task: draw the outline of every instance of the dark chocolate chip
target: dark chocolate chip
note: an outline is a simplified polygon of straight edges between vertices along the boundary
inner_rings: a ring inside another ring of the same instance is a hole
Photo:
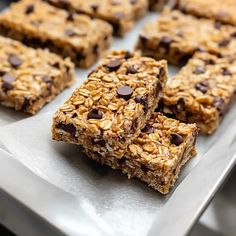
[[[66,36],[72,37],[76,35],[76,33],[71,29],[66,29],[65,31],[65,35],[68,35]]]
[[[114,12],[114,17],[119,20],[123,18],[124,16],[125,15],[121,12],[116,12],[115,14]]]
[[[80,62],[81,61],[85,59],[85,57],[82,53],[76,52],[76,61]]]
[[[193,70],[194,75],[195,74],[201,74],[205,73],[205,67],[201,66],[199,66],[197,67]]]
[[[25,14],[30,14],[34,12],[34,5],[32,4],[28,4],[30,5],[26,6],[25,10]]]
[[[230,36],[234,38],[236,37],[236,32],[233,32]]]
[[[68,12],[67,21],[74,21],[74,13],[72,12]]]
[[[195,88],[205,94],[208,90],[209,88],[209,82],[207,81],[203,81],[198,83],[195,85]]]
[[[74,137],[76,133],[76,127],[72,124],[68,124],[58,123],[57,125],[56,123],[56,128],[59,129],[60,129],[68,133],[69,133]]]
[[[110,72],[115,71],[116,71],[120,68],[121,64],[122,64],[120,60],[112,60],[105,66],[108,68]]]
[[[143,46],[145,46],[147,44],[148,40],[148,38],[146,36],[142,35],[140,35],[139,38],[140,41]]]
[[[5,73],[2,78],[2,87],[4,91],[7,91],[13,89],[13,85],[12,84],[16,79],[15,77],[8,73]]]
[[[8,61],[11,65],[11,66],[15,67],[19,67],[22,63],[22,61],[18,56],[14,55],[10,55],[8,59]]]
[[[132,58],[133,56],[131,52],[127,51],[126,50],[124,58],[127,60],[128,59]]]
[[[140,104],[143,105],[144,112],[146,113],[148,110],[148,96],[146,95],[140,96],[142,95],[137,95],[135,98],[135,102]]]
[[[138,3],[138,0],[130,0],[130,2],[133,6],[134,5]]]
[[[221,97],[215,97],[213,100],[213,104],[219,112],[222,116],[223,115],[225,108],[225,102],[223,98]]]
[[[134,66],[131,66],[127,68],[126,74],[136,74],[138,72],[135,68]]]
[[[159,70],[159,73],[157,77],[159,78],[163,78],[165,76],[166,72],[164,68],[162,66]]]
[[[122,159],[118,159],[117,163],[120,165],[124,163],[125,161],[126,163],[127,158],[125,157],[120,158]]]
[[[206,61],[205,59],[205,64],[208,65],[215,65],[215,61],[212,59],[207,59]]]
[[[173,41],[172,38],[165,36],[163,37],[162,37],[159,43],[159,47],[161,47],[165,49],[166,53],[169,51],[170,46]]]
[[[218,21],[216,21],[215,23],[214,21],[214,26],[216,29],[220,29],[222,25],[222,23]]]
[[[118,88],[117,91],[118,97],[122,98],[126,100],[129,100],[131,97],[133,93],[133,89],[130,87],[126,85],[125,86]]]
[[[145,165],[141,164],[141,170],[144,172],[146,172],[150,169]]]
[[[46,83],[52,83],[52,78],[50,76],[46,75],[42,77],[42,81]]]
[[[103,115],[103,113],[96,108],[93,108],[93,109],[89,111],[88,115],[88,119],[102,119]]]
[[[184,141],[182,136],[176,133],[172,133],[174,134],[171,134],[170,141],[171,143],[177,146],[178,146],[184,142],[182,141]]]
[[[94,140],[93,138],[92,143],[92,144],[102,146],[100,147],[105,147],[106,145],[106,144],[105,140],[102,139],[98,140]]]
[[[24,101],[22,105],[21,110],[25,112],[26,110],[27,112],[27,110],[30,106],[32,101],[31,98],[26,98],[28,97],[24,98]]]
[[[60,67],[60,63],[58,62],[56,62],[52,64],[52,66],[59,69]]]
[[[178,61],[179,65],[182,66],[186,64],[191,57],[192,59],[192,54],[185,54],[181,56]]]
[[[98,53],[99,45],[95,44],[97,45],[94,45],[93,50],[93,52],[96,56]]]
[[[99,6],[100,5],[93,3],[95,4],[90,5],[90,8],[95,12],[96,12]]]
[[[140,131],[144,133],[150,134],[155,132],[155,128],[154,127],[150,125],[147,125]]]
[[[1,77],[5,75],[7,73],[4,71],[0,70],[0,75]]]
[[[226,47],[230,42],[230,40],[228,39],[224,39],[226,40],[223,40],[218,43],[219,47]]]
[[[229,69],[225,68],[223,68],[222,75],[227,76],[231,76],[232,74]]]

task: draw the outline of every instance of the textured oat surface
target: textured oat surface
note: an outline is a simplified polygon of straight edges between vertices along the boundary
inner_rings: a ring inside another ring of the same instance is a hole
[[[88,78],[82,86],[76,90],[73,94],[59,110],[54,117],[53,132],[53,138],[57,140],[61,140],[82,145],[89,149],[96,151],[103,155],[108,152],[118,157],[122,157],[127,146],[143,127],[158,103],[161,92],[165,84],[167,77],[166,61],[156,61],[150,58],[141,57],[137,55],[132,55],[125,51],[114,51],[111,55],[107,56],[102,65],[90,74]],[[126,97],[122,97],[118,91],[128,85],[132,91]]]
[[[169,9],[166,9],[157,21],[146,25],[140,34],[137,48],[141,50],[144,56],[145,55],[151,56],[157,59],[163,58],[168,59],[169,62],[178,65],[185,64],[188,59],[191,58],[195,51],[200,50],[204,50],[220,54],[224,53],[225,54],[235,53],[235,28],[231,26],[223,26],[212,20],[204,19],[199,19],[193,16],[184,14],[177,10],[170,11]]]
[[[106,164],[110,166],[114,169],[121,169],[123,173],[127,174],[129,178],[132,177],[136,177],[148,183],[150,186],[164,194],[168,193],[170,189],[178,177],[181,168],[195,153],[195,143],[198,130],[196,124],[185,124],[173,119],[168,118],[158,113],[154,113],[151,118],[147,121],[146,126],[137,138],[133,140],[132,144],[130,144],[126,153],[123,158],[119,159],[110,156],[100,157],[88,150],[85,151],[91,158],[103,164]]]
[[[104,21],[97,19],[92,19],[88,16],[80,14],[71,14],[66,11],[59,9],[39,0],[32,1],[30,0],[25,0],[12,4],[9,10],[0,15],[0,32],[3,34],[22,41],[27,44],[39,47],[41,46],[48,47],[52,50],[65,56],[70,56],[79,66],[87,67],[91,65],[109,45],[111,40],[112,30],[111,26]]]
[[[177,8],[184,12],[192,14],[197,16],[210,18],[216,20],[226,23],[234,25],[236,25],[236,14],[235,16],[236,8],[236,1],[234,0],[223,0],[225,1],[219,0],[178,0]]]
[[[57,0],[44,0],[62,8],[74,11],[81,13],[89,14],[91,16],[100,18],[107,21],[113,25],[114,29],[114,33],[121,36],[125,34],[132,27],[136,20],[146,14],[148,6],[147,0],[88,0],[69,0],[65,1]]]
[[[60,92],[74,82],[74,66],[68,58],[64,60],[55,54],[50,53],[46,50],[28,48],[19,42],[4,37],[0,37],[0,103],[5,106],[14,108],[17,110],[22,110],[31,113],[35,113],[46,103],[50,101]]]
[[[236,63],[235,56],[231,57],[219,58],[213,55],[206,53],[197,53],[188,63],[173,79],[169,80],[164,91],[164,113],[172,114],[182,121],[190,122],[196,122],[200,128],[202,132],[210,134],[217,129],[222,118],[227,109],[232,98],[233,98],[236,87]]]

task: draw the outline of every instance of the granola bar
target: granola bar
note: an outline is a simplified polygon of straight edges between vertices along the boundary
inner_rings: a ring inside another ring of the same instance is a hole
[[[188,64],[172,79],[167,84],[164,90],[163,104],[159,106],[159,111],[163,111],[167,116],[173,116],[182,121],[192,123],[196,123],[203,133],[210,134],[214,132],[218,127],[223,117],[227,110],[234,95],[236,87],[236,60],[235,56],[221,58],[211,54],[203,52],[198,52],[193,58],[189,60]]]
[[[157,59],[166,59],[171,63],[175,65],[184,65],[193,55],[196,51],[207,51],[219,54],[230,54],[235,53],[236,49],[231,46],[229,51],[229,41],[235,41],[236,31],[234,27],[230,26],[223,26],[214,21],[206,19],[199,19],[193,16],[184,14],[177,10],[170,11],[169,9],[166,9],[157,22],[150,23],[145,26],[139,37],[137,49],[141,50],[142,54],[146,56],[150,56]]]
[[[219,21],[225,23],[229,24],[236,25],[236,18],[235,11],[236,9],[235,0],[224,0],[222,3],[222,0],[178,0],[176,6],[178,9],[186,13],[192,14],[199,17],[204,17]]]
[[[39,0],[31,1],[33,0],[23,0],[19,2],[11,5],[9,10],[0,15],[0,34],[22,41],[26,45],[38,48],[39,47],[45,47],[65,57],[70,57],[79,66],[84,67],[88,67],[95,62],[98,57],[109,47],[112,35],[112,29],[110,25],[104,21],[97,19],[92,19],[88,16],[80,14],[73,14],[63,10],[59,9]]]
[[[98,152],[102,155],[110,153],[118,158],[122,157],[129,143],[136,137],[144,126],[146,121],[151,115],[157,105],[167,78],[167,65],[166,61],[156,61],[153,59],[144,57],[124,51],[115,51],[106,57],[102,65],[98,66],[97,69],[89,74],[88,78],[82,86],[78,88],[59,110],[55,115],[53,121],[53,129],[52,127],[53,139],[60,141],[64,141],[84,146],[87,149]]]
[[[158,11],[162,11],[165,5],[168,5],[166,4],[170,1],[168,0],[149,0],[149,9],[151,10]]]
[[[87,155],[94,160],[100,163],[105,164],[115,169],[119,169],[130,178],[132,177],[136,177],[147,183],[151,187],[163,194],[167,194],[178,178],[181,168],[186,162],[196,154],[195,143],[198,132],[198,127],[194,124],[185,124],[173,119],[168,118],[158,113],[154,113],[138,137],[133,140],[132,144],[129,145],[127,151],[123,157],[120,160],[113,156],[102,156],[98,153],[89,150],[85,150]]]
[[[83,1],[85,0],[44,0],[58,7],[69,10],[69,11],[87,14],[93,17],[96,17],[104,20],[110,23],[113,27],[115,35],[122,36],[133,27],[134,23],[140,18],[146,14],[148,6],[147,0],[102,0],[104,1],[98,0],[89,0]]]
[[[34,49],[25,46],[20,42],[0,36],[0,103],[4,106],[14,108],[15,110],[19,110],[34,114],[43,106],[50,101],[65,88],[73,84],[74,80],[74,66],[68,57],[64,60],[57,55],[49,52],[48,50]]]

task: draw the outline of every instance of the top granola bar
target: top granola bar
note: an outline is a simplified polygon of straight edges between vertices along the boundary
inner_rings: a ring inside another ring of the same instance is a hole
[[[73,61],[78,65],[84,67],[90,66],[110,44],[112,33],[112,28],[107,22],[97,19],[92,19],[88,16],[81,14],[71,14],[66,11],[59,9],[39,0],[31,1],[33,0],[23,0],[17,3],[13,3],[10,7],[11,8],[0,15],[0,33],[4,35],[21,41],[27,45],[35,47],[47,47],[51,50],[65,57],[70,56]]]
[[[225,23],[229,24],[236,25],[236,14],[235,16],[236,8],[236,4],[235,0],[223,0],[225,1],[219,0],[178,0],[177,3],[176,8],[177,8],[183,12],[192,14],[200,17],[204,17],[219,21]]]
[[[167,66],[166,61],[156,61],[153,59],[130,54],[124,51],[115,51],[108,56],[100,66],[88,76],[88,78],[82,86],[76,90],[73,94],[59,110],[54,117],[53,132],[53,138],[56,140],[61,140],[76,144],[83,145],[86,149],[98,152],[102,155],[109,153],[116,157],[121,158],[126,150],[127,146],[139,133],[144,126],[146,121],[151,115],[157,105],[167,78]]]
[[[165,58],[166,59],[173,64],[178,65],[184,65],[190,57],[197,51],[207,51],[219,54],[231,54],[236,52],[236,48],[234,48],[235,42],[236,29],[231,26],[223,26],[212,20],[204,19],[199,19],[193,16],[184,14],[177,10],[170,11],[169,9],[166,9],[158,20],[159,21],[147,24],[140,34],[137,48],[141,50],[144,55],[153,57],[157,59]]]
[[[58,7],[72,11],[80,13],[84,13],[89,15],[93,17],[97,17],[107,21],[113,25],[115,35],[123,36],[127,31],[131,29],[133,25],[136,20],[144,15],[147,11],[148,5],[147,0],[89,0],[44,0]]]

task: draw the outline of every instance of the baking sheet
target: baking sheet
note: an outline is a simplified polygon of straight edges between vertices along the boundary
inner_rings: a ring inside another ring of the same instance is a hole
[[[236,104],[231,108],[220,128],[215,134],[209,137],[200,136],[197,142],[198,151],[198,155],[188,163],[183,170],[179,179],[175,187],[170,194],[164,197],[136,179],[128,180],[127,177],[119,172],[92,162],[83,155],[77,146],[61,143],[57,143],[51,140],[50,128],[52,116],[55,111],[73,91],[77,87],[87,78],[88,71],[84,70],[77,70],[76,74],[77,78],[77,82],[75,86],[65,91],[61,94],[51,103],[45,107],[36,116],[32,117],[4,108],[0,108],[0,147],[13,155],[15,159],[27,167],[37,175],[67,192],[72,194],[79,199],[79,204],[83,203],[88,211],[93,212],[94,219],[93,224],[97,222],[101,222],[109,228],[109,235],[123,235],[132,236],[147,235],[151,228],[154,234],[161,231],[152,226],[156,218],[162,216],[164,208],[173,202],[173,198],[176,203],[172,208],[180,209],[180,205],[184,203],[184,198],[174,198],[176,194],[179,195],[190,187],[195,188],[190,184],[199,177],[206,169],[211,167],[211,159],[215,162],[215,159],[224,158],[225,150],[230,151],[227,155],[231,167],[235,163],[235,158],[232,148],[232,144],[236,131],[236,122],[235,118],[236,112]],[[112,46],[113,49],[128,49],[132,50],[136,42],[138,33],[144,24],[157,18],[157,14],[152,13],[146,17],[123,39],[115,39]],[[201,198],[201,202],[197,202],[199,207],[197,213],[211,196],[206,195],[208,198]],[[216,183],[209,185],[211,187],[208,193],[217,187],[219,187],[220,181]],[[178,69],[170,66],[170,75],[175,74]],[[218,156],[213,155],[217,144],[222,145],[217,152]],[[225,171],[223,175],[217,175],[221,181],[229,171]],[[191,215],[191,222],[197,219],[197,214]],[[185,232],[189,230],[190,225],[182,226]],[[186,188],[185,180],[189,180],[188,188]],[[205,165],[204,157],[208,157],[208,161]],[[167,220],[168,212],[164,212]],[[197,171],[196,175],[191,174]],[[43,199],[46,203],[47,198]]]

